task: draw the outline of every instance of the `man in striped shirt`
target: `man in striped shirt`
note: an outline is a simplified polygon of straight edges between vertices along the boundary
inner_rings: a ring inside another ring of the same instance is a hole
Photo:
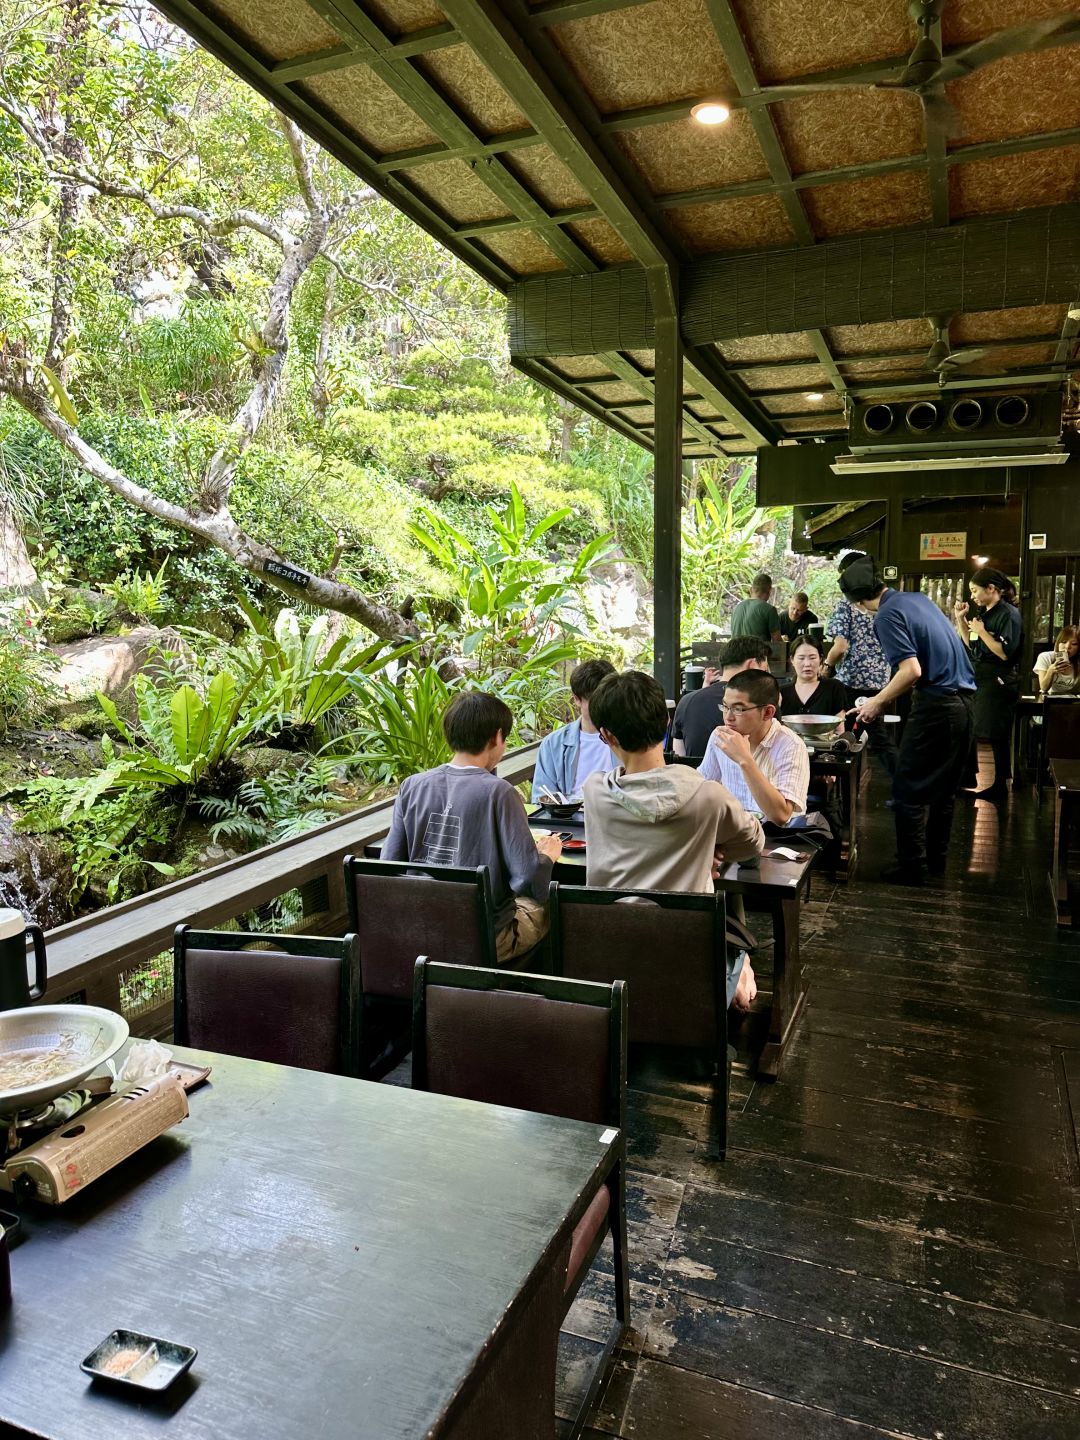
[[[727,681],[722,707],[725,723],[715,731],[698,773],[704,778],[719,781],[751,813],[780,827],[829,829],[824,816],[805,814],[810,774],[809,754],[801,739],[775,719],[780,700],[778,683],[769,672],[751,670],[742,672]]]

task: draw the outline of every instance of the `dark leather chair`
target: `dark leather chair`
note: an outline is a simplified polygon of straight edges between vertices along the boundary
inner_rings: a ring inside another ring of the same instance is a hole
[[[629,988],[629,1043],[703,1051],[714,1071],[711,1153],[723,1160],[726,1152],[729,1073],[727,1042],[727,916],[724,894],[707,895],[638,890],[610,890],[552,884],[549,902],[551,946],[555,973],[569,978],[601,982],[626,981]]]
[[[1080,702],[1072,698],[1048,696],[1043,705],[1043,716],[1046,759],[1080,759]]]
[[[419,953],[441,962],[494,967],[497,959],[492,888],[487,867],[463,868],[408,862],[371,860],[348,854],[343,861],[350,930],[359,938],[362,1001],[361,1066],[370,1079],[385,1075],[407,1054],[410,1042],[414,966]]]
[[[588,1122],[620,1131],[608,1171],[597,1176],[595,1189],[581,1200],[564,1284],[565,1316],[608,1232],[613,1238],[616,1318],[569,1436],[579,1435],[612,1355],[626,1330],[629,1313],[625,1188],[626,996],[622,982],[602,985],[506,971],[438,964],[420,956],[415,965],[413,1048],[413,1088]]]
[[[358,942],[354,934],[341,938],[196,930],[180,925],[174,934],[174,1036],[178,1044],[279,1064],[346,1075],[358,1074],[360,975]]]

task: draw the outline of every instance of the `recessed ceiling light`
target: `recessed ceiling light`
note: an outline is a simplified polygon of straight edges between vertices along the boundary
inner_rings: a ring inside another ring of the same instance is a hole
[[[820,402],[825,398],[822,392],[811,391],[813,392],[807,392],[806,399],[811,402]]]
[[[730,111],[727,105],[717,101],[706,101],[693,106],[690,111],[691,117],[699,123],[705,125],[718,125],[727,121],[730,117]]]

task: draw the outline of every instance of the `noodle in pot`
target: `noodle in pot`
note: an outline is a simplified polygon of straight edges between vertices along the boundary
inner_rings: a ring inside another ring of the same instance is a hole
[[[29,1049],[14,1051],[0,1055],[0,1091],[47,1083],[65,1073],[78,1063],[78,1057],[75,1052],[76,1034],[70,1033],[62,1036],[57,1044],[47,1050]]]

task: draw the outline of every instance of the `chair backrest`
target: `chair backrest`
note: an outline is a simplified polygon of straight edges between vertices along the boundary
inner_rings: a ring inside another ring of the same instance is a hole
[[[479,1101],[623,1128],[626,1066],[625,992],[622,984],[598,985],[507,971],[437,964],[421,956],[415,966],[413,1029],[413,1087]]]
[[[360,978],[359,949],[355,934],[341,938],[196,931],[181,925],[174,936],[174,1033],[177,1043],[263,1061],[340,1074],[357,1074]]]
[[[1044,703],[1044,717],[1046,754],[1049,759],[1080,759],[1080,702],[1069,698],[1048,697]]]
[[[549,903],[551,944],[556,973],[569,978],[602,982],[627,981],[629,993],[629,1040],[633,1042],[713,1049],[727,1029],[726,909],[723,895],[688,894],[637,890],[607,890],[552,884]]]
[[[487,867],[464,868],[405,862],[384,862],[345,856],[345,883],[351,930],[359,936],[363,995],[408,1000],[413,994],[413,973],[417,955],[423,954],[441,962],[494,967],[496,956],[493,896]]]

